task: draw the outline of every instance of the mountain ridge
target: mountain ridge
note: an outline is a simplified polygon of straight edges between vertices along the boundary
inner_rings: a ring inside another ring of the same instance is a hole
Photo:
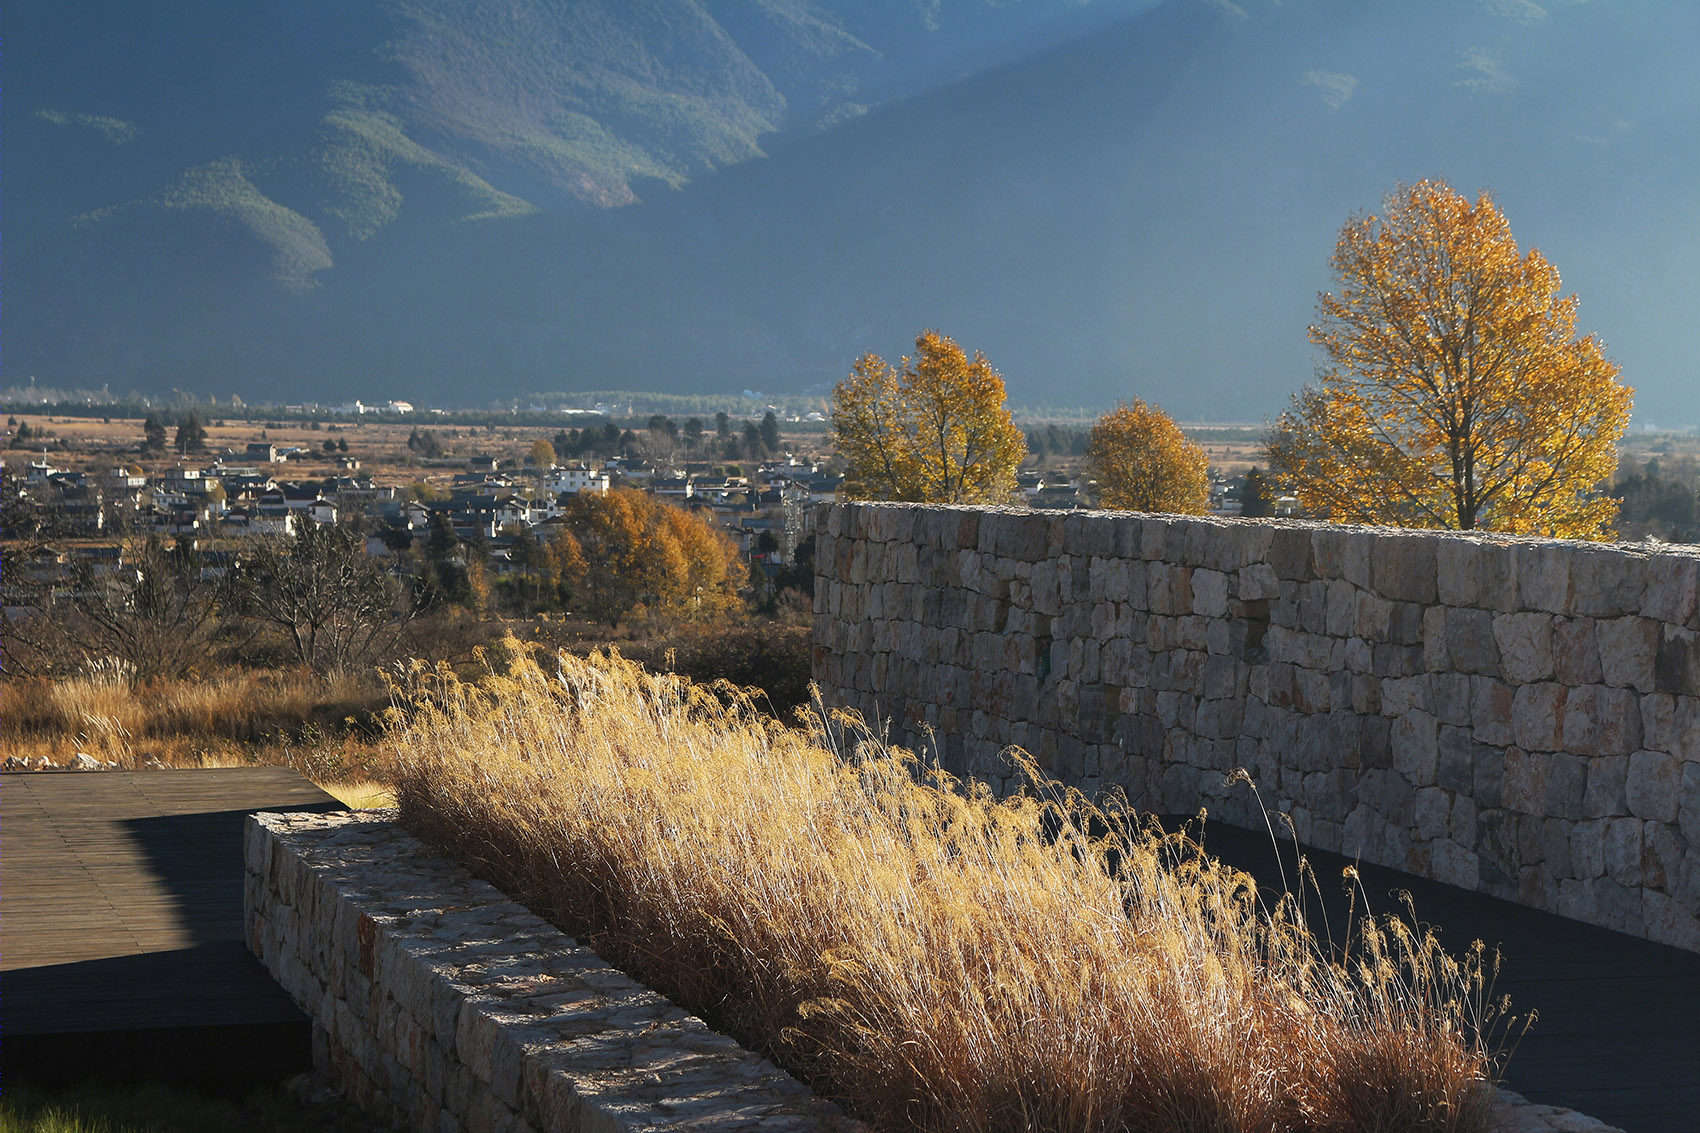
[[[700,91],[740,90],[747,133],[608,133],[630,168],[622,196],[592,179],[600,210],[551,179],[545,154],[528,181],[478,147],[496,126],[467,107],[516,105],[512,95],[447,100],[485,133],[398,112],[393,89],[405,62],[369,59],[323,114],[282,108],[268,136],[294,140],[279,153],[228,152],[222,127],[170,147],[198,159],[173,173],[156,154],[118,161],[157,128],[92,95],[76,101],[44,90],[25,127],[79,138],[45,160],[82,224],[46,217],[21,159],[10,205],[30,222],[12,270],[15,324],[5,361],[51,384],[224,389],[241,383],[428,399],[477,389],[802,387],[834,381],[862,351],[900,352],[922,326],[938,326],[994,358],[1020,401],[1063,388],[1078,403],[1139,394],[1186,416],[1274,411],[1311,371],[1305,331],[1339,224],[1399,182],[1443,175],[1465,192],[1493,188],[1525,246],[1540,245],[1582,294],[1581,323],[1626,350],[1626,376],[1656,417],[1678,413],[1700,372],[1672,329],[1699,295],[1688,263],[1696,229],[1695,76],[1679,67],[1683,43],[1700,42],[1695,11],[1661,0],[1627,14],[1566,7],[1526,25],[1469,0],[1442,0],[1436,18],[1334,0],[1221,6],[1188,0],[1027,13],[1036,50],[1011,49],[1008,11],[960,36],[908,85],[881,76],[922,48],[890,39],[921,6],[708,1],[688,6],[736,42],[786,19],[818,38],[768,40],[731,87],[693,78]],[[454,7],[387,0],[342,15],[370,29],[398,11]],[[175,210],[162,202],[191,169],[212,189]],[[659,51],[638,61],[673,80],[692,71]],[[659,154],[680,137],[674,164],[633,162],[621,145]],[[265,90],[302,89],[275,60]],[[839,60],[864,85],[846,95],[844,76],[817,60]],[[940,11],[966,20],[980,11],[967,3]],[[463,52],[457,74],[487,75]],[[975,53],[974,35],[1005,48]]]

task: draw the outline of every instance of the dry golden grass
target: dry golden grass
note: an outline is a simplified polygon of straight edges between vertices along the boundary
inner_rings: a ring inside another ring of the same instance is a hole
[[[66,679],[18,678],[0,683],[0,718],[5,720],[5,755],[67,763],[77,752],[126,768],[270,765],[291,766],[322,785],[382,778],[386,747],[378,740],[376,720],[389,704],[389,693],[375,675],[343,675],[328,680],[304,671],[237,670],[206,679],[155,681],[133,685],[114,667],[93,665],[82,675]]]
[[[477,687],[442,672],[419,674],[413,710],[397,718],[397,795],[405,825],[462,857],[626,969],[793,1070],[858,1115],[888,1130],[1475,1130],[1487,1127],[1489,1055],[1480,948],[1458,961],[1396,923],[1362,925],[1349,962],[1331,962],[1288,904],[1265,910],[1248,877],[1215,864],[1186,839],[1143,829],[1044,783],[1003,801],[942,774],[836,720],[801,732],[760,717],[735,696],[644,673],[620,659],[558,657],[549,676],[512,649]]]

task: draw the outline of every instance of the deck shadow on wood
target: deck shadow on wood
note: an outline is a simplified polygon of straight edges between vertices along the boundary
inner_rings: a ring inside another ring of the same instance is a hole
[[[287,768],[240,768],[193,771],[8,774],[3,776],[6,868],[0,994],[4,1001],[4,1071],[30,1083],[155,1080],[220,1087],[276,1081],[311,1065],[311,1025],[244,945],[242,825],[254,810],[331,812],[342,805]]]
[[[287,996],[241,942],[225,940],[184,948],[9,970],[0,977],[0,994],[4,994],[6,1072],[34,1085],[51,1086],[82,1082],[164,1082],[237,1088],[260,1081],[277,1081],[311,1068],[311,1021]]]

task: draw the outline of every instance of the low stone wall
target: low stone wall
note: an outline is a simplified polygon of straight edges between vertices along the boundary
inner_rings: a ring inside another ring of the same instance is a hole
[[[246,830],[246,921],[249,946],[313,1020],[315,1065],[329,1072],[368,1110],[421,1131],[636,1130],[804,1131],[860,1129],[795,1080],[609,966],[592,953],[402,831],[385,811],[350,814],[257,814]]]
[[[815,676],[828,700],[890,724],[894,740],[935,752],[945,766],[1009,788],[1006,746],[1024,747],[1049,774],[1089,792],[1120,786],[1140,808],[1183,814],[1205,807],[1229,823],[1262,827],[1258,801],[1230,772],[1245,768],[1270,811],[1288,815],[1301,841],[1662,942],[1700,951],[1700,557],[1693,548],[1652,548],[1312,524],[1112,513],[842,503],[818,517]]]
[[[541,1130],[598,1133],[677,1130],[735,1133],[858,1133],[866,1128],[810,1095],[804,1086],[622,973],[401,830],[390,811],[320,814],[256,814],[247,824],[245,913],[249,946],[313,1020],[315,1064],[344,1087],[357,1103],[392,1124],[428,1133]],[[1514,1092],[1498,1090],[1492,1127],[1501,1133],[1622,1133],[1575,1111],[1531,1103]]]

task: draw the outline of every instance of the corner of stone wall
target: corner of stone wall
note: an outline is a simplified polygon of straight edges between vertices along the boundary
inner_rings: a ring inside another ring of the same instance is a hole
[[[315,1062],[372,1113],[418,1130],[655,1130],[792,1131],[861,1129],[794,1079],[608,965],[568,937],[400,830],[389,811],[327,814],[255,814],[245,830],[245,920],[248,945],[313,1021]]]

